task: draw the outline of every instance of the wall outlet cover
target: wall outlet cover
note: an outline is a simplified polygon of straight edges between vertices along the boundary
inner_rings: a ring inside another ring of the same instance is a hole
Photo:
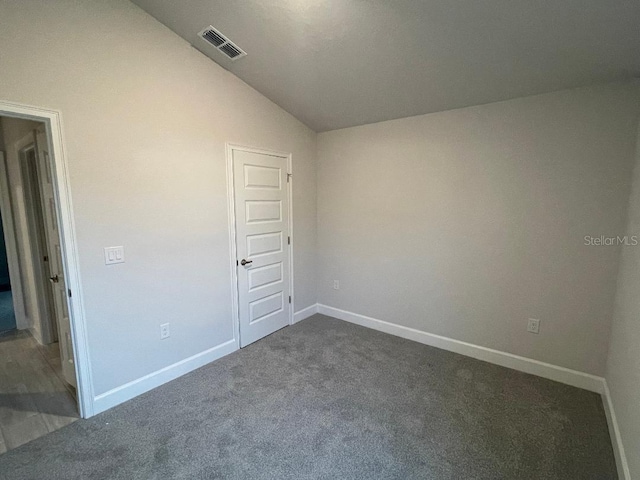
[[[170,335],[169,323],[165,323],[160,325],[160,337],[161,339],[165,339],[169,337]]]
[[[531,333],[538,334],[539,334],[540,323],[540,319],[530,319],[532,318],[528,319],[527,327],[527,331]]]

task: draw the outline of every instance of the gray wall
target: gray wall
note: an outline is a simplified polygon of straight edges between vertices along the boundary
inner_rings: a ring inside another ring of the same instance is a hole
[[[295,289],[295,310],[316,303],[315,243],[316,239],[316,134],[253,89],[211,61],[127,0],[1,1],[0,58],[0,99],[60,110],[62,114],[78,242],[94,393],[101,394],[233,339],[226,176],[225,141],[293,154],[294,185],[293,190]],[[125,246],[126,264],[104,266],[103,246]],[[159,324],[171,322],[171,338],[160,341]]]
[[[640,403],[640,252],[640,246],[630,246],[623,248],[621,259],[606,376],[632,478],[640,478],[640,414],[638,410]],[[632,196],[630,197],[627,235],[640,237],[640,129],[639,131],[637,149],[637,158],[634,176]]]
[[[640,91],[637,82],[566,91],[319,134],[318,200],[319,268],[318,294],[320,303],[417,329],[598,375],[604,374],[620,247],[584,246],[584,236],[619,235],[624,231],[638,120]],[[527,318],[541,319],[541,332],[537,336],[526,332]],[[333,290],[333,279],[340,280],[340,290]]]

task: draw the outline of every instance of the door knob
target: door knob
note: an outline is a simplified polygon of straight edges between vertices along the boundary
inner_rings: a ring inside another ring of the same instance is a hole
[[[51,277],[50,276],[50,280],[54,283],[58,283],[59,282],[59,278],[57,274]]]
[[[252,260],[248,260],[248,262],[246,259],[242,259],[240,263],[243,267],[244,266],[248,264],[252,263]]]

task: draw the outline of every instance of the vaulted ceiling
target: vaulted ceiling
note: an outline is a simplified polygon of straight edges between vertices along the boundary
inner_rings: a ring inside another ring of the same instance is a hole
[[[138,5],[218,63],[318,132],[508,99],[562,89],[640,76],[640,0],[251,0],[132,0]],[[247,56],[234,62],[200,39],[197,33],[211,24],[247,52]]]

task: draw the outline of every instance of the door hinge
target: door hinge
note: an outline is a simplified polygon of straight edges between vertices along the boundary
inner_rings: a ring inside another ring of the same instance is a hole
[[[292,176],[292,174],[291,173],[287,173],[287,183],[289,183]]]
[[[290,295],[288,298],[289,304],[291,304],[292,298]]]
[[[239,266],[239,262],[240,261],[236,260],[236,266]]]
[[[288,236],[288,245],[292,244],[291,243],[291,238],[292,237]]]
[[[43,258],[44,263],[45,262],[48,262],[48,256],[45,255]]]
[[[68,297],[71,298],[72,296],[72,292],[69,288],[68,290]]]

